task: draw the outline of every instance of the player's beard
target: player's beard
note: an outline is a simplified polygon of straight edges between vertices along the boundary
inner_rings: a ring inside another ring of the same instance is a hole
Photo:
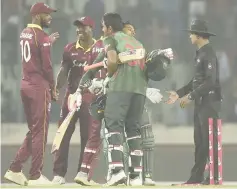
[[[80,37],[78,36],[79,41],[81,41],[85,42],[85,43],[89,41],[89,36],[85,34],[82,34],[82,37]]]
[[[47,22],[43,20],[41,20],[41,27],[44,28],[49,28],[49,25],[45,23]]]

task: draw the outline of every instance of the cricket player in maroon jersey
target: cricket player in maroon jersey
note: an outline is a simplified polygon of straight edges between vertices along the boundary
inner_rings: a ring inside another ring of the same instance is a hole
[[[76,29],[77,35],[77,41],[73,43],[66,45],[64,49],[62,63],[57,77],[56,88],[58,92],[68,79],[68,83],[64,100],[62,105],[59,126],[63,121],[69,112],[68,107],[68,96],[75,93],[78,86],[81,78],[84,73],[84,66],[92,64],[95,59],[99,53],[103,50],[103,44],[101,40],[97,41],[93,39],[93,35],[94,21],[88,16],[77,19],[73,24],[78,28]],[[75,114],[70,123],[62,141],[61,145],[59,150],[55,152],[54,165],[53,171],[54,173],[53,183],[64,184],[65,182],[65,176],[67,171],[68,163],[69,144],[70,144],[71,137],[75,129],[76,122],[79,118],[80,125],[81,151],[78,167],[78,173],[82,165],[82,158],[83,154],[88,138],[88,132],[95,127],[100,127],[100,122],[93,119],[90,115],[88,107],[92,101],[95,97],[89,90],[85,91],[82,97],[82,103],[79,111],[75,113]],[[98,76],[102,76],[100,72]]]
[[[55,89],[55,85],[50,53],[51,46],[59,36],[59,34],[55,33],[49,36],[44,32],[42,28],[46,28],[50,25],[52,18],[50,14],[57,11],[56,10],[43,3],[36,3],[31,7],[30,12],[32,16],[32,23],[27,25],[20,35],[20,42],[22,57],[22,66],[23,74],[21,82],[21,96],[29,130],[22,145],[18,151],[14,160],[10,166],[4,177],[8,180],[20,185],[47,185],[52,183],[47,178],[42,175],[43,162],[48,131],[50,107],[51,105],[51,100],[57,100],[57,95]],[[29,182],[22,172],[22,164],[28,160],[30,156],[32,156]]]

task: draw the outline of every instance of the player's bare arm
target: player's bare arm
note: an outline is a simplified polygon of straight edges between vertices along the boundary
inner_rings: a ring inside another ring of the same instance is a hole
[[[96,67],[98,68],[94,68],[87,71],[82,77],[79,84],[78,89],[81,85],[82,86],[88,87],[88,84],[91,84],[91,80],[95,77],[96,73],[104,67]],[[100,53],[99,53],[97,57],[93,63],[94,64],[95,64],[104,60],[105,56],[105,52],[104,51]]]
[[[68,70],[67,65],[62,65],[59,70],[57,75],[56,84],[56,90],[59,90],[63,87],[67,80]]]

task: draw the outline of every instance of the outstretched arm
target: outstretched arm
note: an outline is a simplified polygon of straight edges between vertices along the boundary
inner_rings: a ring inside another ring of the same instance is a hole
[[[91,82],[91,81],[95,76],[98,71],[104,67],[96,67],[98,68],[94,68],[90,70],[89,70],[83,75],[81,79],[78,87],[82,86],[86,86],[89,81]],[[97,57],[93,63],[94,64],[98,63],[99,62],[103,61],[103,60],[105,57],[105,52],[101,52]]]

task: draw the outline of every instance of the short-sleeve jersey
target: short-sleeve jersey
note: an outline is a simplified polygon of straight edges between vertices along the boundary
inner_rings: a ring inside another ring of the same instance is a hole
[[[39,25],[32,24],[28,24],[28,26],[21,32],[20,37],[20,43],[22,59],[22,80],[27,81],[23,83],[29,83],[30,85],[34,85],[41,86],[47,88],[53,88],[54,86],[54,78],[51,60],[50,54],[51,44],[48,36],[42,29]]]
[[[112,91],[116,91],[131,92],[145,95],[147,87],[147,79],[146,72],[145,57],[144,59],[132,61],[123,64],[119,64],[116,72],[114,73],[109,82],[109,88],[108,92]],[[106,53],[110,50],[115,50],[118,54],[129,50],[143,48],[143,45],[137,40],[135,38],[125,34],[122,32],[116,32],[115,34],[104,39],[104,43],[105,53]]]
[[[68,75],[68,88],[71,93],[75,92],[79,84],[81,78],[85,72],[84,71],[84,67],[92,64],[100,52],[102,52],[104,48],[102,40],[101,39],[97,41],[95,40],[94,39],[94,43],[89,49],[85,50],[78,42],[71,43],[65,46],[63,55],[62,66],[63,66],[67,69]],[[104,78],[106,73],[104,72],[106,71],[102,71],[98,72],[97,77],[99,77]]]

